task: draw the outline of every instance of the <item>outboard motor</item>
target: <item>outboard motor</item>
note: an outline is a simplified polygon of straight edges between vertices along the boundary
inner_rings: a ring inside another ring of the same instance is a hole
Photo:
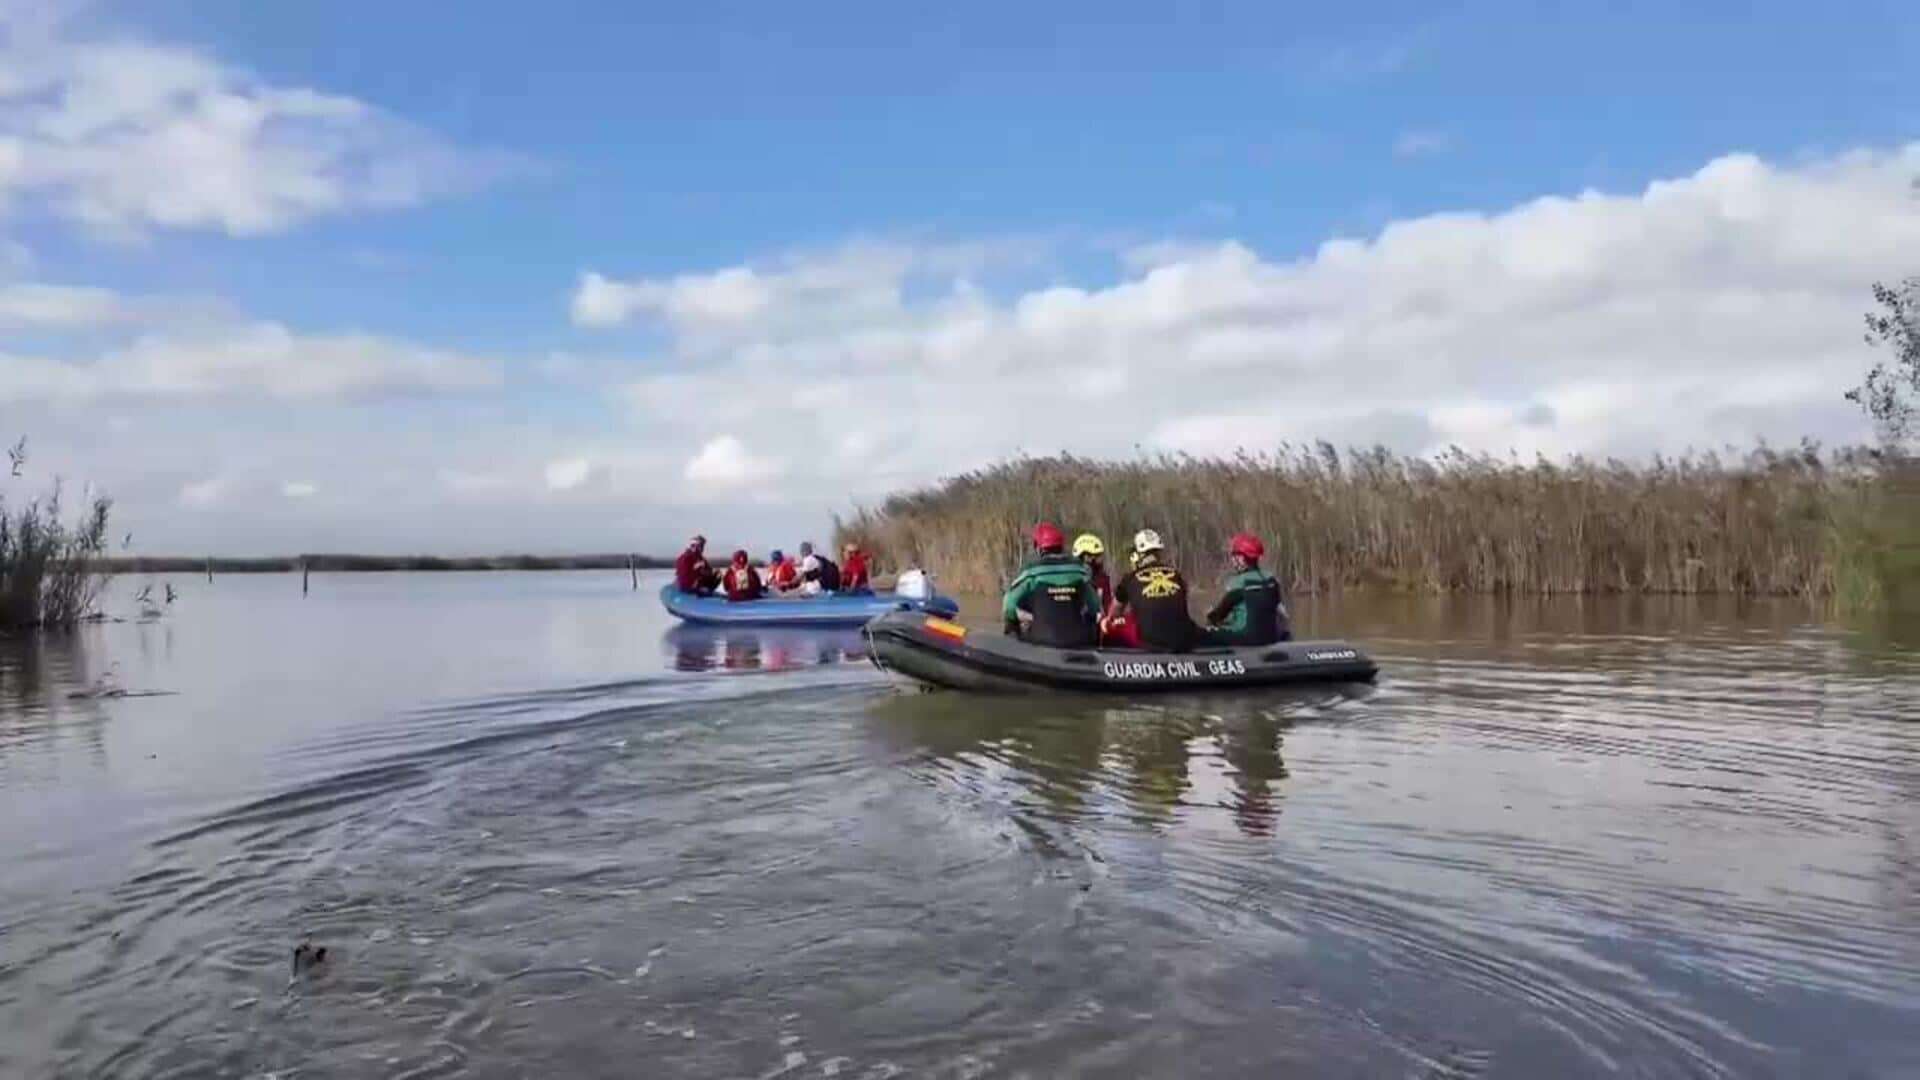
[[[933,587],[930,575],[917,568],[911,568],[899,573],[895,588],[898,595],[904,598],[916,600],[927,600],[933,596]]]

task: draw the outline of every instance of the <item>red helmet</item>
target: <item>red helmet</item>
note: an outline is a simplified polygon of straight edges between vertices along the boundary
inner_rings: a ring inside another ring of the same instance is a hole
[[[1035,526],[1032,532],[1032,541],[1035,547],[1043,551],[1059,550],[1065,547],[1066,540],[1064,534],[1058,527],[1049,522],[1041,522]]]
[[[1252,561],[1256,561],[1264,556],[1264,547],[1260,539],[1251,533],[1241,532],[1233,536],[1230,541],[1229,547],[1232,554],[1240,556]]]

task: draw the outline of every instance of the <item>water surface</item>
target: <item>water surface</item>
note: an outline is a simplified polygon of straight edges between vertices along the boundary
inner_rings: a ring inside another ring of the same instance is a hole
[[[1143,701],[911,694],[863,663],[857,636],[675,629],[623,573],[322,575],[304,600],[294,577],[171,578],[182,596],[161,620],[95,626],[74,637],[0,649],[0,1076],[576,1076],[1905,1076],[1920,1065],[1920,670],[1898,624],[1868,632],[1828,626],[1799,605],[1695,601],[1359,601],[1303,607],[1304,628],[1366,643],[1386,671],[1376,689]],[[303,939],[330,947],[329,962],[295,979],[288,958]]]

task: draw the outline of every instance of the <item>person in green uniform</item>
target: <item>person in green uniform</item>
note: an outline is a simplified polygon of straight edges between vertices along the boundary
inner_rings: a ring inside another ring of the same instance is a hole
[[[1288,614],[1281,597],[1281,588],[1277,579],[1259,566],[1265,547],[1256,535],[1243,532],[1231,537],[1229,549],[1234,572],[1227,581],[1224,595],[1205,616],[1211,630],[1210,643],[1237,646],[1264,646],[1291,639]]]
[[[1027,561],[1003,597],[1003,623],[1007,632],[1033,644],[1065,648],[1085,648],[1097,644],[1100,600],[1087,565],[1065,551],[1065,535],[1055,526],[1045,521],[1034,528],[1032,538],[1036,554]],[[1024,628],[1020,616],[1028,615]]]

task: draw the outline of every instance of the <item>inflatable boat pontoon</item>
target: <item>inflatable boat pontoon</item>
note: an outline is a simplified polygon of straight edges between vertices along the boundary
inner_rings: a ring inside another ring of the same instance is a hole
[[[951,616],[959,611],[953,599],[935,594],[928,599],[916,599],[889,592],[854,594],[833,594],[808,598],[788,597],[731,603],[722,595],[702,596],[684,592],[669,583],[660,592],[661,602],[669,613],[689,623],[736,625],[858,628],[877,616],[888,612],[905,611]]]
[[[878,617],[866,625],[869,654],[876,665],[933,686],[973,691],[1009,691],[1043,689],[1122,693],[1239,689],[1289,685],[1370,681],[1377,675],[1377,666],[1359,649],[1343,641],[1291,641],[1264,647],[1210,647],[1179,654],[1119,649],[1060,649],[1029,644],[1007,635],[972,630],[941,616],[901,610]]]

